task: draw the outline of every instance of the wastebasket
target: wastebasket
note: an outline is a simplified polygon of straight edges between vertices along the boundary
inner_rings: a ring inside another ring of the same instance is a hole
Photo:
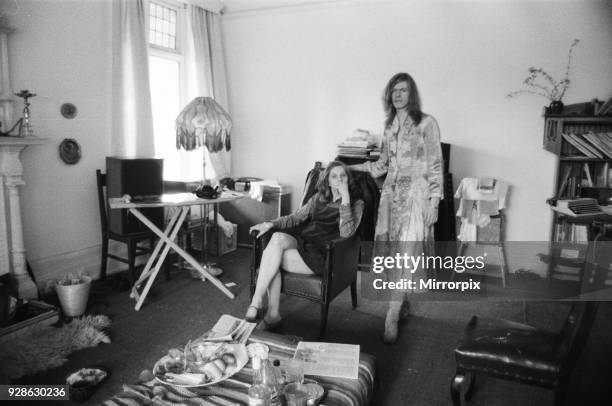
[[[64,281],[59,281],[56,285],[56,291],[63,311],[66,316],[72,317],[81,316],[86,310],[91,284],[91,277],[87,276],[82,276],[77,279],[73,279],[68,282]]]

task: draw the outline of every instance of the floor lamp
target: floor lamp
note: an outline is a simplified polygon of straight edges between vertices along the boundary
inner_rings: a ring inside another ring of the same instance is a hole
[[[198,97],[193,100],[181,111],[176,120],[176,148],[190,151],[203,147],[202,163],[203,173],[202,171],[203,182],[207,183],[206,172],[206,164],[205,151],[212,153],[223,151],[229,151],[231,147],[230,136],[232,125],[231,117],[212,97]],[[202,247],[204,262],[203,266],[214,276],[220,275],[222,271],[206,261],[206,227],[203,227]],[[206,224],[208,217],[208,208],[204,219]]]

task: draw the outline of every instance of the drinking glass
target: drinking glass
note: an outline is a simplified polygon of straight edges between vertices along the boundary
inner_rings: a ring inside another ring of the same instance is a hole
[[[286,371],[285,382],[288,383],[295,383],[302,384],[304,379],[304,370],[303,361],[295,359],[290,359],[286,367]]]
[[[308,396],[307,392],[302,384],[295,383],[291,383],[285,386],[284,395],[286,402],[286,406],[307,406]]]

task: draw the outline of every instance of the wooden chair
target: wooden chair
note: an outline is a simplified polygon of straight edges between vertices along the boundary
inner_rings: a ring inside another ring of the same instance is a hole
[[[467,402],[473,394],[475,375],[482,374],[554,389],[555,393],[554,406],[561,406],[565,399],[571,374],[578,358],[585,344],[595,317],[597,306],[597,302],[573,302],[562,329],[558,333],[543,331],[528,325],[499,319],[472,317],[465,330],[464,336],[459,346],[455,349],[456,373],[451,383],[451,396],[454,406],[460,406],[461,402],[460,395],[467,376],[471,376],[464,398]]]
[[[131,286],[136,280],[136,269],[135,265],[136,257],[151,253],[154,246],[155,234],[151,231],[126,234],[121,234],[114,232],[109,229],[108,214],[108,202],[106,196],[106,174],[103,174],[98,168],[96,175],[102,238],[102,251],[101,256],[100,279],[106,279],[107,263],[108,258],[110,258],[128,264],[128,273]],[[109,240],[114,240],[127,244],[127,258],[109,253]],[[144,247],[138,244],[147,240],[149,241],[149,247]],[[169,276],[169,270],[167,266],[165,269],[167,279]]]
[[[339,238],[328,243],[325,247],[325,264],[321,275],[305,275],[286,272],[281,269],[282,285],[282,292],[288,295],[300,297],[321,305],[321,316],[319,337],[323,338],[326,331],[328,313],[330,302],[350,285],[353,309],[357,306],[357,295],[356,282],[360,251],[360,243],[362,239],[371,241],[373,236],[363,236],[362,230],[374,230],[373,224],[367,224],[376,220],[371,216],[366,218],[365,213],[370,213],[374,205],[378,203],[378,196],[368,191],[372,189],[368,187],[370,180],[376,189],[374,181],[369,177],[360,178],[359,182],[364,193],[364,214],[358,231],[351,238]],[[271,230],[259,239],[253,233],[253,246],[251,266],[251,299],[254,293],[257,279],[257,273],[263,251],[274,230]],[[325,170],[318,161],[310,172],[306,180],[304,202],[316,192],[313,186]]]
[[[507,264],[507,259],[505,247],[505,215],[502,209],[499,214],[491,217],[491,223],[482,228],[478,227],[478,232],[477,241],[460,243],[457,251],[459,256],[463,256],[469,246],[478,247],[482,247],[491,246],[497,249],[499,260],[499,274],[491,274],[490,276],[500,277],[502,281],[502,287],[505,288],[507,284],[508,269]],[[466,271],[465,274],[469,274],[486,275],[481,271],[474,271],[470,272]],[[457,217],[458,226],[460,226],[461,219]],[[455,274],[453,271],[451,278],[454,280]]]

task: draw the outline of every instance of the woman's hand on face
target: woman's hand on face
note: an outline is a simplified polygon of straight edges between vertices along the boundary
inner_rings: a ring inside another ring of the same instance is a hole
[[[348,185],[348,180],[349,179],[345,178],[340,182],[338,189],[338,191],[342,199],[342,203],[346,203],[350,202],[350,197]]]
[[[430,204],[426,210],[425,211],[424,216],[424,220],[425,226],[429,227],[430,226],[436,223],[438,218],[438,207],[434,205]]]
[[[253,226],[249,229],[249,233],[250,235],[253,231],[257,231],[258,233],[256,237],[257,238],[261,237],[263,235],[270,230],[273,226],[274,225],[270,222],[263,222],[265,223],[260,223]]]

